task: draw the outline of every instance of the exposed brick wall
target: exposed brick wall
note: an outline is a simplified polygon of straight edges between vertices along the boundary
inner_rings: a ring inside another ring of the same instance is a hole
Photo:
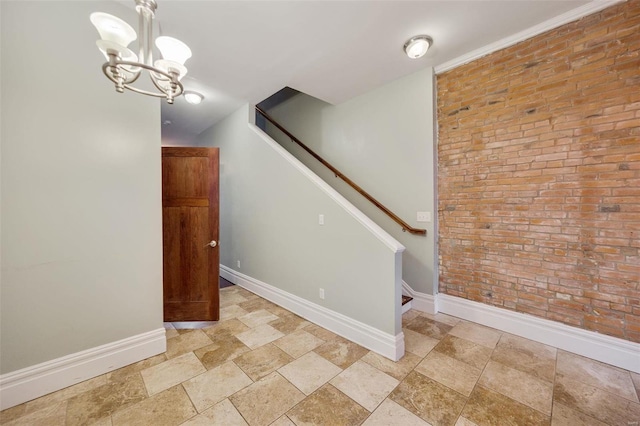
[[[566,25],[437,76],[439,138],[438,142],[439,240],[440,292],[518,311],[640,343],[640,0],[632,0]]]

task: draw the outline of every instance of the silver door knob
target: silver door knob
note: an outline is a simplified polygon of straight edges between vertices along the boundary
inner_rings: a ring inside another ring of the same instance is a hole
[[[213,248],[215,248],[217,246],[217,242],[214,240],[213,240],[206,245]]]

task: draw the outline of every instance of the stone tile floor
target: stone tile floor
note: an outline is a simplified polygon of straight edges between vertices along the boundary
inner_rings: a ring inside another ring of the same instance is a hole
[[[411,311],[402,316],[407,353],[400,362],[393,362],[309,322],[239,287],[221,289],[221,321],[213,325],[204,323],[200,329],[178,329],[167,323],[167,349],[165,353],[1,412],[0,421],[3,425],[265,425],[452,425],[461,426],[484,425],[640,425],[640,375],[512,335],[442,314],[432,315]]]

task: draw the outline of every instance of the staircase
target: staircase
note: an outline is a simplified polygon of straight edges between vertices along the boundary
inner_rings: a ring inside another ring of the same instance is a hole
[[[414,299],[411,297],[406,295],[402,295],[402,312],[403,314],[410,310],[411,308],[411,301]]]
[[[331,171],[336,177],[341,179],[368,200],[399,225],[401,226],[403,231],[422,236],[426,235],[426,230],[412,227],[365,191],[323,158],[317,154],[270,116],[265,110],[287,100],[301,92],[287,87],[263,101],[255,107],[256,113],[256,125],[266,132],[266,124],[269,122],[278,129],[292,141]],[[410,296],[402,295],[402,312],[403,314],[411,309],[411,301],[414,299]]]

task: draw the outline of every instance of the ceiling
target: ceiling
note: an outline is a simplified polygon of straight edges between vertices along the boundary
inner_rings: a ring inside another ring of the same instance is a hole
[[[435,67],[588,3],[584,0],[456,1],[274,1],[214,1],[158,0],[157,20],[162,34],[180,38],[192,48],[193,56],[186,64],[190,72],[183,80],[185,89],[198,91],[206,97],[198,106],[187,104],[181,96],[173,105],[162,106],[163,140],[186,142],[245,103],[258,103],[284,87],[288,86],[333,104],[340,103],[398,78],[428,67]],[[435,42],[424,58],[412,60],[403,53],[402,46],[407,39],[418,34],[428,34]]]

